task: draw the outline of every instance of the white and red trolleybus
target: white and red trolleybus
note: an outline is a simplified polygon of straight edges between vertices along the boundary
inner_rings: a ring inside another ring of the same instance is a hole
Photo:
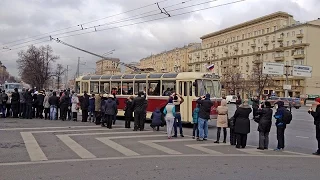
[[[125,100],[132,95],[137,95],[139,91],[145,92],[148,101],[147,114],[147,118],[150,118],[153,111],[157,108],[165,106],[168,100],[168,96],[164,96],[165,91],[176,92],[182,95],[184,99],[184,103],[181,104],[181,109],[182,121],[186,123],[192,122],[192,111],[196,106],[196,102],[199,97],[209,93],[214,104],[211,110],[211,119],[216,119],[217,115],[216,108],[221,104],[221,88],[219,76],[212,74],[196,72],[182,72],[180,73],[160,73],[138,74],[107,75],[94,75],[82,76],[76,79],[75,91],[81,95],[85,91],[89,93],[98,94],[116,92],[119,102],[118,111],[118,116],[123,116],[124,112],[123,109],[125,105]]]

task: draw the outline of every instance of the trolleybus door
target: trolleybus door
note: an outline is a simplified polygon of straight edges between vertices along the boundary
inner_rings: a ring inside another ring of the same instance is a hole
[[[192,122],[192,89],[190,92],[190,88],[192,88],[192,82],[190,81],[179,81],[179,83],[177,91],[184,98],[184,102],[180,105],[181,114],[182,118],[182,121],[187,122]]]

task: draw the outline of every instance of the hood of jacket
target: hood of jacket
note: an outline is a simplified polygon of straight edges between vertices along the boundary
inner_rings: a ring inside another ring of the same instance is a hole
[[[109,103],[113,102],[113,99],[112,98],[108,98],[107,101]]]
[[[210,100],[210,94],[206,94],[205,97],[206,100]]]

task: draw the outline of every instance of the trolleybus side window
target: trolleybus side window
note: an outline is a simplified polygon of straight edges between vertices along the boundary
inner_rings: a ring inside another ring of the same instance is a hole
[[[149,82],[149,86],[148,95],[159,96],[160,96],[160,80],[156,81]]]
[[[176,82],[174,81],[162,81],[163,91],[163,95],[166,96],[165,94],[170,94],[175,92],[176,90]]]
[[[137,83],[137,80],[134,84],[134,94],[136,95],[139,93],[137,92],[144,91],[145,91],[146,83],[145,81],[138,81]]]
[[[196,96],[201,96],[207,94],[205,93],[209,93],[211,96],[212,97],[220,97],[220,85],[218,81],[214,81],[208,80],[204,79],[206,80],[197,80],[196,83]]]
[[[82,92],[86,91],[87,92],[88,92],[89,84],[88,82],[82,82]]]
[[[110,83],[108,82],[101,82],[100,85],[100,92],[103,93],[110,93]]]
[[[111,86],[112,90],[111,88],[111,93],[114,94],[120,95],[121,93],[121,82],[111,82]]]
[[[188,89],[187,82],[184,82],[184,94],[182,95],[187,96],[188,92]]]
[[[91,81],[90,84],[90,91],[93,93],[99,93],[99,82],[97,82]]]
[[[122,82],[122,94],[125,95],[133,95],[133,82]]]

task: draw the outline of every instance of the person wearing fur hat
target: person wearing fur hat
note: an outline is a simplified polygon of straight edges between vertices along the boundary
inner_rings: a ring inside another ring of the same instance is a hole
[[[105,123],[107,124],[107,128],[112,129],[113,119],[113,118],[116,113],[117,106],[115,100],[114,102],[114,97],[113,95],[109,95],[108,99],[106,100],[105,101],[104,111],[105,115],[105,120],[102,124],[102,126],[106,126],[103,124]]]
[[[315,110],[311,109],[313,108],[311,107],[308,112],[313,116],[314,120],[314,124],[316,128],[316,137],[318,144],[318,150],[314,153],[313,154],[313,155],[317,155],[320,156],[320,98],[318,98],[317,97],[316,102],[317,105]]]

